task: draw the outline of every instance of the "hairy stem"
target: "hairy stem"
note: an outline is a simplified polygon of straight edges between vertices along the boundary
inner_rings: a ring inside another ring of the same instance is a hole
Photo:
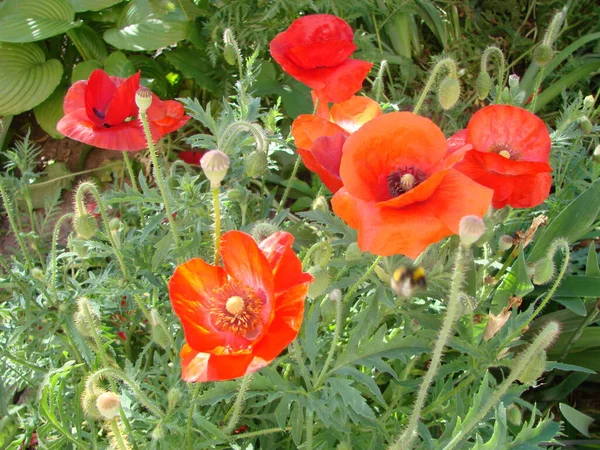
[[[247,391],[249,387],[252,378],[252,374],[248,374],[243,377],[241,381],[237,396],[232,409],[231,415],[227,424],[222,431],[227,434],[231,434],[235,428],[239,421],[242,410],[245,403]]]
[[[139,191],[136,178],[133,169],[132,164],[127,151],[124,151],[123,154],[124,160],[132,186],[135,191]],[[145,220],[142,205],[138,203],[138,211],[140,218],[140,223],[142,228],[146,227],[145,226]]]
[[[4,184],[1,180],[0,183],[0,194],[2,198],[4,207],[7,213],[8,219],[14,235],[20,248],[24,258],[25,258],[26,266],[30,268],[33,267],[33,264],[30,257],[22,237],[20,228],[16,219],[12,206],[12,202],[5,189]]]
[[[433,86],[438,76],[442,70],[447,70],[451,76],[456,76],[457,72],[456,64],[452,58],[446,58],[441,60],[435,65],[421,94],[413,110],[413,114],[418,114],[427,95]]]
[[[220,256],[221,225],[220,203],[219,198],[219,191],[218,187],[212,189],[212,194],[214,214],[214,265],[219,266]]]

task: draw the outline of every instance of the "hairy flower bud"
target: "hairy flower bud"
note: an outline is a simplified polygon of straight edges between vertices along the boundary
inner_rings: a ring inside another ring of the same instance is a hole
[[[479,100],[485,100],[489,94],[491,90],[491,78],[487,72],[483,71],[480,72],[476,81],[476,90]]]
[[[346,251],[344,257],[346,261],[354,261],[360,259],[362,255],[362,252],[359,247],[357,243],[354,242],[349,245],[348,246]]]
[[[112,392],[104,392],[97,397],[96,402],[96,406],[100,414],[106,419],[111,420],[116,417],[119,413],[120,405],[121,405],[120,398],[118,395]]]
[[[151,90],[146,87],[141,86],[137,91],[135,95],[135,102],[138,107],[140,112],[142,113],[146,112],[152,103],[152,94]]]
[[[579,124],[584,134],[589,135],[593,130],[593,126],[591,122],[587,116],[584,116],[579,119]]]
[[[257,222],[253,227],[251,231],[252,236],[257,243],[261,242],[273,234],[279,231],[278,227],[268,222],[262,221],[264,222]]]
[[[120,219],[115,217],[116,218],[112,218],[109,222],[109,228],[111,232],[115,232],[119,231],[120,227],[121,224]]]
[[[150,320],[151,332],[152,340],[161,347],[165,349],[169,346],[170,342],[170,338],[167,333],[168,331],[165,324],[156,309],[152,309],[150,312]]]
[[[247,155],[244,161],[245,167],[245,172],[249,177],[256,178],[263,176],[266,171],[268,166],[267,155],[265,152],[259,151],[254,151]]]
[[[554,52],[551,47],[551,46],[545,43],[542,43],[536,47],[533,53],[533,58],[537,65],[542,66],[542,67],[548,64],[552,60],[554,56]]]
[[[230,159],[225,153],[219,150],[211,150],[204,155],[200,163],[205,175],[211,184],[211,189],[218,189],[230,166]]]
[[[318,196],[313,202],[311,208],[312,210],[316,210],[326,212],[330,211],[329,210],[329,206],[327,200],[324,196]]]
[[[522,425],[522,413],[520,409],[516,404],[512,404],[506,409],[506,413],[508,421],[512,424],[518,426]]]
[[[91,214],[83,213],[82,214],[76,213],[73,217],[73,226],[78,236],[86,240],[91,239],[95,234],[97,230],[97,221]]]
[[[533,385],[540,376],[544,373],[547,359],[545,349],[535,353],[525,368],[518,378],[519,381],[525,384],[529,384]]]
[[[224,46],[224,53],[223,55],[226,62],[230,65],[235,65],[238,59],[238,55],[239,49],[236,41],[231,30],[232,29],[227,28],[224,32],[223,36]]]
[[[309,285],[308,291],[308,295],[310,298],[314,298],[318,297],[323,294],[329,285],[331,280],[328,271],[320,266],[317,266],[310,269],[309,272],[314,278],[313,283]]]
[[[583,105],[585,109],[589,109],[593,107],[595,102],[595,99],[593,95],[587,95],[583,100]]]
[[[31,271],[30,273],[32,277],[41,281],[45,281],[45,277],[44,273],[40,268],[34,267]]]
[[[555,265],[553,260],[552,255],[545,257],[534,264],[533,269],[533,283],[537,285],[541,285],[545,284],[549,282],[554,278],[555,272]]]
[[[335,302],[343,300],[342,299],[342,291],[338,288],[334,289],[329,293],[329,298],[330,300]]]
[[[75,312],[73,317],[76,328],[82,336],[88,337],[92,337],[95,329],[97,330],[100,324],[100,316],[96,308],[92,306],[89,300],[85,297],[80,297],[77,301],[77,311]]]
[[[460,97],[461,89],[460,84],[458,80],[455,76],[447,76],[440,84],[438,90],[438,100],[441,106],[444,110],[448,110],[452,108],[456,103]]]
[[[469,246],[476,242],[484,233],[486,228],[484,223],[482,219],[476,216],[472,215],[468,215],[461,218],[459,225],[459,234],[462,244]]]

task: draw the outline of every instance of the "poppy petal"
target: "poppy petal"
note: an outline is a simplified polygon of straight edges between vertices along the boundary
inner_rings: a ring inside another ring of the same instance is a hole
[[[344,146],[344,156],[341,161],[340,174],[345,187],[351,195],[366,201],[382,201],[389,200],[390,196],[387,177],[400,167],[415,167],[427,174],[444,158],[446,151],[446,140],[441,130],[429,119],[407,112],[395,112],[374,118],[349,137]]]
[[[372,67],[372,63],[355,59],[348,59],[341,65],[330,68],[314,69],[296,78],[314,89],[317,96],[323,101],[338,103],[344,102],[352,97],[356,92],[362,89],[362,85],[365,79]]]
[[[137,120],[138,110],[135,100],[136,93],[140,85],[141,72],[138,72],[130,77],[118,86],[106,110],[106,123],[112,126],[118,125],[122,123],[128,118],[133,117]]]
[[[182,380],[190,382],[196,382],[219,381],[228,380],[240,377],[264,367],[267,362],[260,366],[260,360],[253,364],[255,357],[251,354],[234,355],[220,356],[207,353],[197,352],[186,344],[181,350]]]
[[[343,184],[339,175],[334,175],[321,166],[314,156],[311,151],[300,148],[297,148],[297,152],[302,158],[303,162],[307,169],[317,174],[325,186],[333,193],[340,189],[343,185]]]
[[[546,126],[542,120],[534,114],[522,108],[509,105],[491,105],[476,112],[472,117],[467,127],[466,142],[472,144],[475,149],[486,153],[497,144],[506,144],[518,154],[520,160],[531,161],[547,162],[551,148],[551,140]]]
[[[87,82],[85,93],[85,106],[88,119],[98,126],[102,126],[105,122],[106,111],[117,89],[114,83],[104,71],[100,69],[96,69],[91,74]]]
[[[360,207],[361,209],[367,203],[349,194],[345,187],[341,187],[332,198],[331,203],[334,213],[344,220],[352,229],[359,229],[361,223]]]
[[[80,80],[73,84],[68,90],[65,96],[63,104],[63,110],[64,114],[68,114],[82,108],[85,109],[85,93],[87,85],[87,80]]]
[[[178,157],[185,162],[189,164],[196,165],[200,165],[200,162],[203,156],[206,152],[204,151],[181,151],[178,153]]]
[[[293,122],[291,131],[296,147],[306,149],[310,149],[317,138],[324,136],[332,136],[338,133],[345,133],[345,131],[339,126],[321,117],[307,114],[298,116]]]
[[[322,101],[318,98],[313,90],[311,90],[311,97],[313,105],[316,109],[315,114],[316,115],[325,119],[329,121],[330,119],[330,114],[328,102]]]
[[[165,109],[165,115],[159,120],[154,120],[153,122],[159,129],[162,136],[172,132],[180,128],[186,124],[191,117],[185,115],[184,106],[180,103],[173,100],[167,100],[162,103]]]
[[[340,126],[350,134],[356,131],[367,122],[383,113],[378,103],[368,97],[358,96],[354,96],[345,102],[334,104],[331,109],[331,120],[335,123]]]
[[[353,54],[357,47],[352,41],[344,40],[331,40],[324,42],[311,42],[304,45],[297,45],[289,49],[286,56],[295,64],[305,69],[311,69],[336,66],[341,64]]]
[[[462,129],[457,131],[454,135],[447,139],[447,150],[448,154],[454,153],[456,151],[460,149],[466,145],[466,141],[467,129]]]

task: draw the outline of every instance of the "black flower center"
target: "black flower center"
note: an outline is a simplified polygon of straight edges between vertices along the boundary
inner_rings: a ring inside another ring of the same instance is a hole
[[[388,189],[391,197],[393,198],[403,194],[412,189],[425,180],[426,176],[424,172],[413,166],[402,166],[393,171],[387,178],[388,184]]]

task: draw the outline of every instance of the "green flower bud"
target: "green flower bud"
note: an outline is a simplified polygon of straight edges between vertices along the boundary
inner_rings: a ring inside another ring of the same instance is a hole
[[[224,51],[223,55],[225,60],[228,64],[234,66],[237,62],[237,53],[234,47],[230,44],[225,44]]]
[[[86,297],[82,297],[77,300],[77,311],[75,312],[73,317],[76,328],[82,336],[89,337],[93,337],[93,329],[99,330],[100,322],[100,316],[97,310]],[[86,309],[89,314],[89,319],[86,311]]]
[[[229,200],[233,201],[238,202],[244,198],[245,197],[245,193],[243,188],[237,187],[239,188],[230,189],[227,193],[226,195]]]
[[[279,231],[278,227],[268,222],[257,222],[253,227],[251,231],[251,235],[258,244],[273,234]]]
[[[545,284],[549,282],[554,278],[555,272],[555,267],[554,262],[552,257],[547,256],[542,259],[538,261],[534,264],[533,283],[537,285],[541,285]]]
[[[217,189],[227,173],[230,166],[230,161],[228,156],[223,152],[219,150],[211,150],[204,155],[201,160],[201,166],[207,178],[211,184],[211,189]]]
[[[263,176],[267,169],[268,165],[267,156],[265,152],[257,151],[253,151],[246,157],[244,161],[245,167],[245,172],[249,177],[256,178]]]
[[[593,95],[589,95],[585,97],[583,101],[583,105],[585,109],[590,109],[594,106],[595,100],[594,96]]]
[[[582,116],[579,120],[580,127],[584,134],[589,135],[593,130],[593,126],[591,122],[587,116]]]
[[[554,52],[549,44],[542,43],[535,48],[533,55],[533,59],[538,65],[542,67],[548,64],[552,60],[554,56]]]
[[[533,385],[540,376],[544,373],[547,359],[545,350],[542,350],[534,354],[533,358],[529,362],[525,369],[517,379],[524,384],[528,384]]]
[[[359,247],[357,243],[353,242],[348,246],[346,251],[344,257],[346,261],[354,261],[360,259],[362,256],[362,252]]]
[[[455,105],[458,100],[460,96],[461,91],[460,84],[457,78],[452,76],[447,76],[440,84],[438,90],[438,100],[441,106],[445,110],[449,110]]]
[[[598,145],[594,150],[592,156],[592,158],[595,162],[600,163],[600,145]]]
[[[146,112],[152,103],[152,94],[151,90],[146,87],[141,86],[136,92],[135,97],[136,106],[137,105],[141,113]]]
[[[150,311],[150,320],[151,332],[152,340],[161,347],[165,349],[170,345],[170,337],[167,335],[168,331],[166,328],[166,326],[160,317],[158,312],[155,308]]]
[[[115,232],[119,231],[121,223],[120,224],[120,219],[115,217],[116,218],[112,218],[109,222],[109,227],[110,231]]]
[[[308,292],[308,296],[313,299],[323,294],[330,284],[330,277],[328,271],[320,266],[317,266],[310,269],[309,272],[314,277],[314,281],[309,285]]]
[[[520,409],[517,405],[513,404],[506,409],[506,413],[508,421],[513,424],[519,427],[522,423],[522,414]]]
[[[511,74],[508,79],[508,83],[511,90],[515,90],[519,88],[520,81],[520,77],[519,76],[515,74]]]
[[[41,281],[45,281],[45,276],[43,272],[40,268],[35,267],[30,272],[32,277]]]
[[[479,100],[485,100],[489,94],[491,90],[491,78],[487,72],[483,71],[484,72],[480,72],[476,81],[476,90]]]
[[[469,246],[475,243],[484,233],[486,229],[485,225],[482,219],[476,216],[472,215],[469,215],[462,217],[459,223],[459,234],[461,242],[464,246]]]
[[[83,392],[81,397],[81,401],[82,409],[86,417],[97,420],[103,419],[104,418],[100,413],[96,404],[97,400],[99,396],[107,392],[102,389],[98,388],[94,386],[86,386]]]
[[[89,214],[85,213],[83,214],[75,214],[73,220],[73,225],[76,232],[78,236],[86,240],[92,238],[95,234],[97,230],[97,222],[95,218]]]
[[[167,396],[168,404],[170,409],[174,409],[174,407],[178,404],[182,397],[182,393],[181,392],[178,388],[172,388],[168,391]]]

